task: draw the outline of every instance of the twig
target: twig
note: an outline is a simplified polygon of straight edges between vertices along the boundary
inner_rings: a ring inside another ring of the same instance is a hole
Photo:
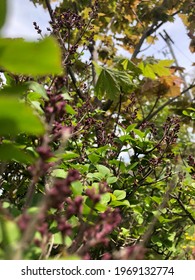
[[[150,239],[157,222],[161,214],[161,212],[166,206],[169,200],[170,195],[173,190],[174,189],[176,185],[172,183],[171,183],[167,191],[165,192],[162,203],[160,205],[157,210],[157,213],[152,220],[146,231],[141,239],[140,244],[141,246],[146,247]]]
[[[174,195],[171,196],[175,199],[176,199],[180,206],[187,215],[187,216],[193,223],[194,225],[195,223],[195,219],[191,214],[186,208],[180,198]]]
[[[140,122],[139,127],[145,122],[149,120],[147,119],[150,119],[150,116],[154,110],[157,105],[158,102],[160,98],[160,96],[157,96],[157,97],[154,104],[151,109],[148,115],[147,114],[147,118],[146,116],[141,123]]]
[[[76,91],[76,92],[81,99],[84,100],[85,98],[79,87],[77,85],[77,81],[73,71],[71,67],[69,66],[67,66],[67,71],[70,76]]]
[[[141,47],[143,44],[146,38],[153,34],[156,31],[165,23],[167,22],[165,21],[161,21],[160,23],[156,25],[156,23],[153,23],[150,27],[145,30],[140,40],[136,46],[136,47],[132,55],[131,59],[132,59],[136,58],[138,54],[140,51]],[[177,11],[171,15],[173,17],[181,11],[179,10]]]
[[[55,22],[53,15],[53,11],[50,4],[49,0],[45,0],[45,3],[47,7],[50,17],[53,23],[54,22]]]
[[[187,88],[181,92],[180,96],[176,96],[170,99],[163,104],[149,116],[145,117],[147,118],[143,120],[142,123],[147,120],[148,121],[154,117],[156,115],[165,107],[172,103],[173,101],[179,98],[184,94],[190,90],[191,89],[195,87],[195,84],[190,85],[188,88]],[[137,126],[140,127],[140,124]]]

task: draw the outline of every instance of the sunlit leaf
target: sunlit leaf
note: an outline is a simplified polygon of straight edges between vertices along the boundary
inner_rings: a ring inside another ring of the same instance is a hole
[[[97,165],[96,167],[99,172],[104,176],[106,175],[110,175],[112,173],[110,171],[106,166],[102,165]]]
[[[25,133],[35,135],[42,135],[44,132],[44,126],[42,122],[38,116],[34,114],[34,112],[32,108],[26,104],[21,102],[15,97],[9,96],[10,97],[2,96],[0,98],[0,135],[10,135],[14,136],[20,133]]]
[[[126,192],[123,190],[115,190],[113,193],[113,194],[116,198],[116,200],[123,200],[126,196]]]
[[[101,71],[98,78],[95,88],[95,92],[97,97],[100,99],[105,95],[108,99],[115,101],[117,100],[119,96],[122,91],[127,91],[133,88],[133,84],[131,80],[131,77],[124,71],[120,71],[115,69],[105,68],[102,67]]]
[[[104,95],[105,94],[107,95],[109,99],[114,100],[115,100],[118,98],[120,91],[120,87],[115,78],[115,77],[112,72],[107,71],[106,69],[102,68],[102,70],[99,76],[95,87],[95,91],[98,98],[101,99]]]
[[[46,91],[43,85],[40,84],[34,81],[30,81],[32,82],[27,82],[26,84],[29,88],[30,89],[34,91],[36,93],[37,93],[46,100],[48,100],[48,95],[47,97]]]
[[[63,169],[54,169],[51,174],[51,176],[59,178],[66,178],[67,174],[67,172]]]
[[[52,74],[62,74],[63,71],[61,65],[61,53],[60,48],[57,43],[55,39],[51,37],[42,40],[38,42],[28,42],[21,39],[14,39],[0,38],[0,66],[6,70],[10,71],[16,74],[22,74],[34,76]]]

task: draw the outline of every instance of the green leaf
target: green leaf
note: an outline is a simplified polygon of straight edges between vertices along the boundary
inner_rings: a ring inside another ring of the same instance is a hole
[[[51,176],[59,178],[66,178],[67,174],[66,170],[65,172],[64,169],[54,169],[51,174]]]
[[[141,139],[142,141],[145,136],[145,132],[143,132],[138,129],[133,129],[133,130],[137,135],[137,137],[138,135],[140,139]]]
[[[77,114],[76,113],[76,112],[73,108],[73,107],[68,104],[66,104],[65,107],[66,113],[73,115]]]
[[[100,212],[102,212],[106,211],[107,207],[106,205],[99,203],[97,203],[94,208]]]
[[[0,29],[2,28],[4,24],[6,19],[7,7],[7,1],[5,0],[1,0],[0,3]]]
[[[94,164],[98,163],[98,161],[99,161],[101,157],[95,153],[91,153],[93,154],[89,154],[88,157],[90,161]]]
[[[66,160],[71,160],[79,157],[79,154],[73,152],[67,151],[66,153],[62,155],[63,159]]]
[[[27,92],[28,88],[28,85],[26,84],[16,84],[12,85],[6,85],[0,90],[0,94],[14,94],[21,95]]]
[[[172,73],[170,73],[170,69],[168,68],[173,62],[173,60],[161,60],[157,63],[152,63],[154,64],[148,63],[145,64],[142,62],[137,66],[141,69],[144,76],[149,78],[151,79],[155,79],[157,74],[159,77],[164,76],[168,76]]]
[[[126,168],[129,170],[134,170],[135,168],[139,163],[140,162],[135,162],[131,164]]]
[[[169,76],[171,74],[169,69],[164,67],[164,65],[160,62],[157,64],[155,64],[151,66],[154,71],[159,77],[164,76]]]
[[[81,182],[79,181],[75,181],[71,183],[71,187],[72,191],[75,196],[80,195],[82,194],[83,190],[83,186]]]
[[[106,180],[108,184],[112,184],[116,182],[118,180],[117,177],[113,176],[109,177],[106,179]]]
[[[194,108],[188,108],[188,110],[184,110],[182,111],[183,115],[187,116],[191,118],[193,121],[195,118],[195,114],[194,110],[195,112]]]
[[[48,100],[48,95],[47,97],[46,91],[43,85],[40,84],[34,81],[30,81],[32,82],[27,82],[26,84],[29,88],[30,89],[34,91],[36,93],[37,93],[46,100]]]
[[[43,108],[42,110],[40,102],[36,101],[31,101],[31,104],[33,108],[37,110],[37,112],[38,112],[43,115],[44,113]]]
[[[23,151],[13,144],[3,143],[4,144],[0,144],[0,160],[3,162],[12,161],[10,160],[15,160],[22,163],[31,163],[33,162],[33,158],[28,154]]]
[[[162,200],[162,198],[161,197],[153,196],[150,198],[158,204],[160,204]]]
[[[53,234],[54,242],[54,244],[60,244],[58,245],[65,244],[68,248],[72,243],[72,239],[68,236],[65,237],[64,242],[63,241],[62,235],[61,232],[56,232],[58,233]]]
[[[110,193],[106,193],[101,195],[101,199],[100,203],[104,205],[107,205],[109,202],[111,198],[110,195]]]
[[[35,76],[53,74],[62,74],[63,70],[61,64],[61,53],[60,48],[57,43],[55,39],[51,37],[49,37],[37,42],[28,42],[21,39],[14,39],[0,38],[0,66],[5,69],[15,74],[21,74]]]
[[[153,67],[150,66],[152,65],[146,65],[144,69],[143,70],[143,75],[146,77],[153,79],[157,78],[156,77]]]
[[[132,78],[127,72],[123,71],[114,70],[116,78],[119,84],[121,89],[122,89],[122,91],[126,92],[133,89],[134,87],[133,83],[132,82]]]
[[[156,77],[153,70],[149,67],[148,66],[148,65],[145,66],[143,62],[141,62],[138,66],[141,70],[143,75],[146,77],[153,79],[157,78]],[[145,67],[147,66],[147,68]]]
[[[20,237],[20,233],[19,229],[14,221],[9,220],[5,220],[4,218],[0,216],[0,240],[1,246],[5,248],[5,250],[8,249],[12,248],[7,246],[14,245],[18,241]],[[9,253],[8,251],[7,253]]]
[[[105,95],[111,100],[115,100],[118,98],[120,91],[120,87],[113,72],[108,70],[104,68],[102,68],[101,72],[98,78],[95,88],[95,92],[98,99],[103,99],[101,98]]]
[[[94,172],[96,173],[89,173],[87,174],[87,178],[90,179],[95,180],[95,179],[100,181],[101,180],[104,178],[104,174],[103,174],[99,172]]]
[[[103,67],[100,66],[94,61],[92,62],[95,68],[95,71],[98,76],[100,75],[103,68]]]
[[[0,135],[6,136],[7,135],[15,136],[20,133],[24,133],[34,135],[42,135],[44,132],[44,126],[38,116],[34,114],[34,112],[31,107],[30,107],[26,104],[19,102],[19,100],[15,97],[10,97],[1,96],[0,99]]]
[[[101,99],[104,95],[105,94],[107,98],[114,101],[118,98],[121,91],[125,92],[133,88],[133,84],[131,80],[131,76],[125,71],[120,71],[115,69],[105,68],[102,67],[102,69],[97,81],[95,88],[95,92],[98,98]]]
[[[116,207],[121,206],[125,206],[130,207],[130,204],[128,200],[118,201],[119,200],[115,200],[113,201],[108,205],[111,206]]]
[[[126,130],[126,133],[132,132],[132,129],[133,131],[136,127],[137,125],[138,124],[134,123],[130,125],[129,125]]]
[[[111,173],[109,169],[107,167],[103,165],[96,165],[97,170],[104,176],[109,175],[111,175]]]
[[[122,142],[127,142],[128,140],[132,141],[130,140],[135,140],[129,135],[123,135],[119,137],[119,140]]]
[[[159,60],[158,65],[165,67],[170,67],[174,62],[174,60]]]
[[[139,68],[131,61],[128,59],[123,59],[121,63],[123,66],[124,70],[129,70],[137,74],[140,74],[141,72]]]
[[[151,240],[153,243],[159,246],[162,246],[162,241],[158,236],[154,235],[152,235]]]
[[[126,192],[123,190],[115,190],[113,193],[113,194],[116,198],[116,200],[123,200],[126,196]]]

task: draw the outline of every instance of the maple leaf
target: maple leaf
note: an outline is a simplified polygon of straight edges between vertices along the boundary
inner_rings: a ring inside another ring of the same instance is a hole
[[[180,77],[173,75],[171,76],[165,76],[160,78],[162,84],[163,83],[166,87],[167,85],[168,90],[165,95],[165,96],[169,97],[173,97],[181,95],[180,94],[180,89],[181,85],[183,82],[183,81]]]

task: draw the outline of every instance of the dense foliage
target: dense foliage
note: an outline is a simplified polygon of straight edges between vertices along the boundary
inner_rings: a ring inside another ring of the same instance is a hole
[[[179,74],[184,68],[175,66],[173,60],[158,60],[152,57],[142,58],[139,54],[144,43],[152,44],[158,39],[156,33],[159,27],[169,20],[174,25],[175,15],[180,16],[188,31],[190,51],[194,52],[194,3],[187,0],[142,1],[138,0],[104,0],[61,1],[54,10],[49,0],[31,0],[35,5],[39,4],[48,10],[51,19],[48,25],[49,36],[44,35],[38,22],[33,24],[41,38],[35,42],[28,42],[22,39],[0,38],[0,65],[1,69],[0,102],[0,240],[0,259],[166,259],[195,259],[195,169],[193,129],[193,122],[195,115],[192,98],[195,85],[193,80],[187,87]],[[6,17],[6,0],[2,0],[0,6],[0,29],[4,24]],[[130,59],[118,54],[122,48],[132,54]]]

